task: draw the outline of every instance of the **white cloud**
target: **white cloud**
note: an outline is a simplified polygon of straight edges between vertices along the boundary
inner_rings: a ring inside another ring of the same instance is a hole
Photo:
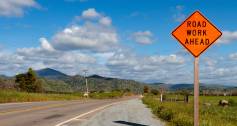
[[[207,65],[207,67],[213,67],[217,64],[217,60],[206,57],[205,57],[203,62],[204,62],[205,65]]]
[[[232,60],[237,60],[237,53],[231,53],[233,54],[229,54],[229,58]]]
[[[177,22],[183,22],[185,19],[186,16],[187,15],[183,14],[184,6],[180,5],[177,5],[175,8],[175,12],[173,16],[174,20]]]
[[[90,74],[97,74],[110,77],[116,77],[128,79],[132,79],[140,81],[172,83],[193,83],[193,61],[191,56],[182,55],[178,54],[162,55],[140,56],[130,50],[119,49],[111,52],[101,53],[83,53],[79,51],[57,51],[59,50],[52,51],[43,49],[42,46],[35,48],[30,48],[18,49],[17,52],[12,53],[0,52],[0,74],[5,74],[9,72],[15,73],[24,72],[27,68],[32,67],[35,69],[39,69],[47,67],[53,68],[61,71],[71,75],[80,73],[82,75],[82,70],[86,68],[90,70]],[[200,59],[200,83],[221,84],[228,84],[237,85],[237,79],[236,54],[234,53],[228,57],[224,58],[208,57],[204,57]],[[227,58],[234,58],[234,60],[230,60]]]
[[[94,8],[90,8],[82,12],[82,16],[83,18],[87,18],[92,19],[97,18],[101,16]]]
[[[37,7],[39,6],[36,2],[35,0],[1,0],[0,3],[0,15],[3,16],[23,16],[24,14],[24,9],[26,8],[33,7]]]
[[[80,20],[84,22],[83,23],[79,25],[80,24],[75,24],[66,28],[62,31],[53,36],[51,43],[55,49],[60,50],[80,50],[98,52],[104,52],[112,50],[117,47],[118,43],[118,36],[116,31],[111,24],[112,22],[111,18],[107,16],[103,16],[94,9],[89,9],[85,11],[84,11],[80,17],[85,17]],[[86,17],[93,18],[97,17],[100,16],[99,18],[95,19],[92,22],[90,19],[84,18]]]
[[[47,62],[51,62],[49,61],[55,62],[67,64],[74,63],[92,63],[96,62],[96,59],[92,56],[87,55],[82,53],[78,51],[69,51],[67,52],[55,50],[45,38],[41,38],[40,41],[41,45],[40,47],[32,48],[21,48],[17,49],[16,53],[18,56],[22,56],[27,60],[37,61],[41,62],[42,61]]]
[[[118,45],[118,40],[117,33],[111,24],[112,20],[107,16],[103,16],[100,14],[94,10],[98,15],[101,15],[98,19],[93,19],[93,21],[90,19],[84,18],[82,23],[72,25],[57,33],[48,41],[47,39],[43,37],[39,39],[40,45],[39,47],[31,47],[19,48],[11,54],[5,55],[6,56],[0,63],[9,66],[5,68],[9,68],[14,67],[14,69],[11,69],[13,73],[21,72],[29,67],[33,67],[35,69],[40,69],[44,67],[56,68],[65,72],[69,74],[76,74],[81,71],[85,68],[91,68],[93,71],[93,73],[98,73],[103,72],[103,75],[109,75],[109,69],[103,65],[107,62],[107,59],[113,55],[113,52]],[[4,68],[0,68],[0,74],[7,70]],[[93,17],[92,15],[88,14],[89,12],[83,14],[85,15]],[[19,60],[20,57],[23,60]]]
[[[102,52],[110,50],[117,45],[118,41],[118,39],[116,31],[114,29],[96,24],[87,23],[87,24],[80,26],[72,26],[68,28],[67,28],[63,31],[56,34],[53,38],[52,43],[55,48],[59,50],[86,50],[91,51]]]
[[[219,44],[226,44],[237,41],[237,31],[225,31],[221,32],[223,33],[219,40],[216,42]]]
[[[139,31],[132,34],[131,36],[133,40],[141,44],[151,44],[153,41],[152,36],[153,38],[153,33],[152,35],[151,31],[147,30],[145,31]]]
[[[37,69],[48,67],[56,69],[71,75],[81,73],[83,69],[88,68],[90,74],[97,74],[105,76],[129,79],[134,79],[140,81],[146,81],[172,83],[193,83],[193,62],[192,57],[183,51],[178,53],[165,55],[160,55],[140,56],[125,47],[118,46],[119,43],[117,31],[112,27],[112,19],[99,13],[94,11],[100,15],[98,18],[92,20],[87,18],[84,18],[82,23],[72,25],[57,33],[50,39],[42,38],[39,39],[40,47],[20,48],[15,52],[9,53],[0,51],[0,74],[13,74],[26,71],[30,67]],[[237,84],[237,66],[236,62],[237,58],[237,53],[233,53],[223,59],[215,57],[204,57],[200,59],[200,79],[201,83],[235,84]],[[153,35],[150,31],[140,31],[133,33],[132,37],[136,41],[145,44],[151,43]],[[232,34],[228,41],[235,39],[234,35]],[[108,18],[110,21],[100,21],[103,20],[108,20],[104,18]]]
[[[184,81],[188,81],[187,79],[181,80],[187,76],[180,77],[178,81],[174,79],[166,79],[169,78],[174,78],[180,74],[181,73],[182,73],[180,69],[182,69],[185,63],[185,59],[182,57],[175,54],[169,55],[164,55],[142,56],[138,56],[135,54],[131,52],[127,51],[119,51],[109,58],[109,59],[106,65],[111,71],[111,75],[118,76],[121,78],[132,79],[138,80],[141,81],[154,81],[171,83],[180,82],[180,80]],[[177,72],[172,72],[172,71],[176,71]]]
[[[99,21],[102,25],[109,26],[111,25],[112,21],[109,17],[102,17]]]
[[[55,51],[55,50],[52,46],[48,41],[46,38],[40,38],[41,45],[42,49],[49,51]]]

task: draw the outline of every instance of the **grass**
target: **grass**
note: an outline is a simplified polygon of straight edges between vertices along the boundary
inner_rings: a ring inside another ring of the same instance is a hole
[[[80,93],[64,94],[54,94],[38,93],[33,93],[21,92],[13,90],[0,90],[0,103],[18,102],[26,102],[43,101],[47,101],[64,100],[77,100],[82,98],[82,94]]]
[[[67,100],[79,100],[83,98],[83,94],[81,93],[74,93],[62,94],[44,93],[33,93],[21,92],[13,90],[0,90],[0,103],[20,102],[26,102],[43,101],[50,101]],[[126,93],[118,91],[114,91],[112,92],[105,92],[101,93],[97,92],[93,93],[90,93],[90,98],[95,99],[106,99],[119,98],[123,97]]]
[[[109,92],[97,93],[99,92],[92,93],[90,94],[90,98],[99,99],[108,99],[115,98],[119,98],[123,97],[124,93],[120,91],[112,91],[114,92]]]
[[[226,96],[228,97],[220,96],[200,96],[200,126],[236,126],[237,122],[237,97],[233,96]],[[193,126],[193,98],[191,97],[189,103],[179,102],[160,102],[157,96],[154,96],[148,95],[143,98],[143,103],[145,104],[150,108],[151,108],[153,113],[158,117],[166,121],[168,126]],[[227,107],[223,107],[219,106],[218,105],[220,99],[225,99],[231,101],[231,105]],[[212,105],[210,106],[205,106],[204,103],[209,103]]]

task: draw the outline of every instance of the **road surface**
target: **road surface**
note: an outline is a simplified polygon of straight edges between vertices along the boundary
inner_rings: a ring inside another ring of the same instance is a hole
[[[90,100],[68,101],[60,101],[42,102],[20,103],[14,103],[0,104],[0,125],[3,126],[64,126],[61,123],[82,114],[89,113],[84,117],[92,115],[92,114],[97,111],[91,111],[99,108],[102,109],[111,105],[123,100],[132,99],[130,98],[123,98],[125,99],[107,100]]]
[[[84,121],[80,126],[162,126],[166,125],[154,117],[153,116],[150,110],[138,99],[132,99],[134,100],[125,101],[110,107],[106,109],[101,111],[94,116],[90,119],[88,121]],[[71,126],[79,126],[75,124],[73,125],[68,125]]]

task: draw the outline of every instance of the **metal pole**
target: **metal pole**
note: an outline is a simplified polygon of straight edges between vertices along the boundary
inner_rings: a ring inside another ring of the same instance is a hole
[[[88,96],[89,91],[88,86],[87,79],[86,75],[87,77],[87,71],[89,70],[84,70],[85,74],[85,77],[84,75],[86,82],[86,92]]]
[[[194,126],[199,126],[199,57],[195,57],[194,66]]]
[[[89,92],[87,81],[87,76],[86,79],[86,85],[87,95]]]

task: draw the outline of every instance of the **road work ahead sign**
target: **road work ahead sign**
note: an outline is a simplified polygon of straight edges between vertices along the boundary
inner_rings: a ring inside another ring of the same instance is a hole
[[[222,34],[215,26],[198,11],[196,11],[190,16],[178,27],[172,32],[172,34],[194,57],[199,57],[199,55],[203,52],[219,38]]]

